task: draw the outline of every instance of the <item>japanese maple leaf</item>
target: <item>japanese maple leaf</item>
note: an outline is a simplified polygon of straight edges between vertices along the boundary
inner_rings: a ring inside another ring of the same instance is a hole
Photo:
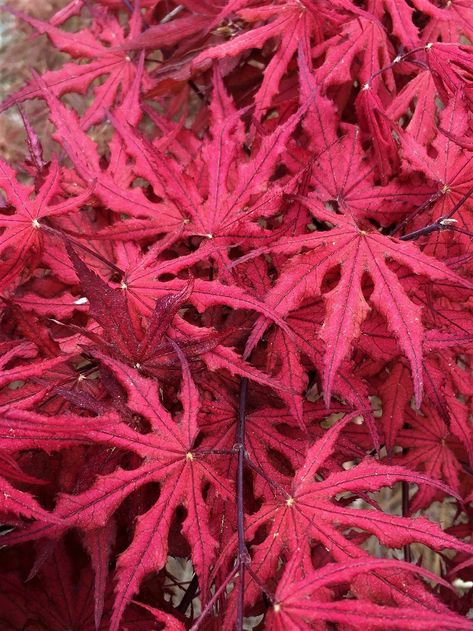
[[[291,253],[302,247],[312,247],[311,251],[292,259],[290,264],[281,274],[273,289],[267,294],[266,301],[280,315],[287,314],[301,302],[302,298],[311,295],[320,295],[322,282],[326,274],[336,266],[341,265],[341,277],[335,288],[324,295],[326,314],[321,334],[326,346],[325,354],[324,397],[329,399],[335,374],[343,359],[347,356],[352,340],[358,337],[361,325],[370,309],[362,290],[362,276],[367,270],[374,284],[374,290],[369,300],[385,318],[389,328],[397,338],[399,345],[411,364],[416,402],[420,404],[423,388],[422,362],[423,352],[422,348],[423,332],[420,307],[408,297],[399,280],[386,261],[392,260],[432,280],[448,280],[459,287],[472,288],[470,281],[461,277],[439,261],[424,254],[410,244],[402,243],[375,232],[362,231],[348,219],[327,210],[307,197],[304,202],[317,218],[339,226],[328,232],[315,232],[311,235],[280,239],[277,244],[268,247],[268,251]],[[253,334],[257,340],[263,330],[260,325]]]
[[[424,146],[432,141],[436,134],[436,123],[437,109],[435,101],[436,89],[431,73],[427,70],[423,70],[408,82],[397,94],[386,109],[386,115],[393,120],[399,120],[401,116],[405,116],[414,102],[414,109],[409,121],[405,128],[416,140],[420,144]]]
[[[14,340],[7,342],[0,342],[0,366],[1,370],[0,381],[0,388],[2,388],[7,384],[17,381],[21,379],[25,380],[32,376],[37,376],[45,373],[48,369],[58,365],[64,361],[64,357],[57,357],[41,360],[38,356],[38,350],[33,343],[23,340],[20,341]],[[34,360],[27,363],[17,363],[22,360]],[[10,363],[14,363],[14,366],[9,366]]]
[[[24,491],[18,489],[1,475],[0,476],[0,515],[5,523],[11,522],[13,516],[21,516],[25,518],[34,519],[49,522],[57,523],[56,518],[43,508],[33,496],[31,493]],[[10,466],[6,472],[6,477],[20,477],[20,481],[27,481],[32,484],[34,480],[25,475],[25,480],[21,480],[21,471],[11,471]],[[5,462],[3,466],[0,460],[0,474],[5,468]],[[42,482],[35,480],[36,485]]]
[[[192,289],[191,283],[178,294],[159,300],[156,305],[145,334],[141,329],[139,322],[130,316],[126,296],[123,290],[111,287],[86,265],[77,255],[73,247],[67,245],[68,252],[80,279],[82,287],[90,305],[91,314],[104,330],[104,338],[103,342],[95,335],[91,338],[97,342],[101,350],[113,354],[122,360],[127,361],[139,368],[147,368],[146,362],[162,351],[165,355],[173,350],[170,342],[166,342],[163,338],[179,309],[187,301]]]
[[[6,522],[14,515],[21,515],[27,518],[55,521],[28,491],[17,489],[9,480],[23,484],[42,485],[43,481],[25,473],[21,468],[15,458],[13,449],[7,447],[0,455],[0,512]],[[0,388],[14,381],[25,380],[32,376],[38,375],[62,362],[64,358],[56,358],[52,360],[39,361],[35,363],[19,365],[9,369],[4,369],[12,361],[35,356],[38,352],[32,346],[24,343],[14,344],[2,343],[0,347],[3,353],[0,359],[0,365],[3,369],[0,380]],[[6,397],[0,398],[0,404],[3,411],[9,408],[11,401],[8,392]],[[10,428],[10,436],[14,429]]]
[[[57,138],[75,167],[75,177],[72,181],[73,186],[78,186],[80,181],[88,186],[94,184],[94,193],[105,206],[118,213],[125,213],[133,217],[152,217],[155,221],[154,229],[155,233],[173,229],[182,225],[182,219],[172,208],[149,201],[140,188],[132,188],[131,184],[135,176],[127,164],[121,143],[113,140],[110,144],[112,154],[105,170],[102,166],[96,143],[82,130],[79,118],[73,110],[64,106],[42,79],[38,76],[37,81],[43,96],[47,102],[50,110],[50,118],[57,130]],[[136,112],[137,90],[140,84],[135,82],[128,97],[124,99],[123,107],[127,110],[130,122],[136,123]]]
[[[249,243],[258,243],[274,235],[258,226],[257,220],[276,213],[282,198],[282,191],[278,188],[269,187],[269,181],[288,140],[304,111],[305,106],[263,138],[248,160],[243,151],[245,134],[240,115],[226,91],[217,70],[214,74],[214,88],[211,109],[212,118],[209,136],[203,144],[201,154],[188,166],[193,169],[188,173],[173,159],[166,155],[167,143],[152,145],[136,133],[135,129],[118,117],[114,118],[115,126],[123,138],[127,151],[136,161],[135,171],[152,184],[156,194],[168,199],[180,212],[185,226],[184,233],[205,238],[198,250],[188,255],[153,265],[155,274],[174,273],[211,256],[218,265],[221,274],[229,274],[224,270],[229,263],[227,249],[244,239]],[[195,174],[196,160],[200,170],[205,172],[207,185],[204,190]]]
[[[183,351],[189,360],[200,359],[212,370],[225,369],[231,372],[284,391],[289,389],[247,363],[232,349],[219,343],[225,336],[212,331],[193,326],[177,316],[177,312],[190,297],[193,292],[193,283],[188,283],[177,293],[163,296],[157,300],[147,326],[146,332],[143,331],[136,312],[129,309],[126,294],[127,287],[125,282],[121,288],[112,288],[80,260],[72,247],[68,245],[67,249],[80,279],[84,291],[90,303],[91,314],[103,329],[103,336],[83,330],[84,336],[92,340],[99,351],[91,351],[95,356],[102,360],[108,356],[116,357],[149,375],[166,377],[169,367],[177,367],[179,363],[176,354],[176,347]],[[174,319],[179,321],[169,330]]]
[[[382,185],[386,185],[391,176],[398,170],[399,163],[398,150],[391,133],[392,122],[386,117],[380,96],[371,88],[371,77],[380,73],[373,70],[366,80],[356,99],[359,126],[364,131],[371,142],[375,159],[367,166],[362,164],[361,147],[357,145],[358,127],[356,131],[354,141],[349,139],[350,133],[340,142],[336,132],[339,120],[332,102],[325,98],[313,99],[314,103],[310,118],[315,127],[311,134],[315,144],[322,145],[323,154],[327,151],[333,154],[337,152],[344,166],[339,170],[334,155],[328,157],[327,171],[335,181],[338,189],[343,187],[356,195],[357,186],[353,186],[353,179],[358,179],[362,190],[373,184],[373,171],[379,172]],[[299,50],[299,63],[301,82],[301,96],[306,97],[310,94],[325,94],[324,79],[319,76],[327,64],[327,59],[322,66],[313,72],[309,71],[311,55],[301,46]],[[332,60],[334,66],[328,65],[329,69],[334,68],[338,76],[339,70],[349,72],[357,51],[353,49],[352,38],[342,38],[342,44],[329,49],[328,56],[342,54],[342,58],[339,63]],[[336,78],[338,82],[349,81],[349,75]],[[391,74],[387,73],[389,88],[393,87]],[[353,168],[350,159],[358,163],[358,169]],[[353,145],[347,148],[337,147],[343,144]],[[370,197],[376,197],[377,190],[373,190]],[[336,195],[333,199],[343,199],[343,195]],[[368,31],[364,29],[360,31],[364,36]],[[345,52],[349,53],[349,59],[344,58]],[[377,59],[376,53],[372,51],[372,56]],[[352,23],[360,26],[357,20]],[[324,46],[330,43],[326,41]]]
[[[91,190],[90,188],[78,196],[60,200],[62,193],[60,182],[60,170],[57,160],[54,156],[49,168],[49,172],[37,194],[32,200],[33,186],[22,184],[18,181],[14,170],[6,162],[0,161],[0,188],[5,191],[7,203],[14,208],[14,214],[0,214],[0,227],[4,228],[0,238],[0,255],[3,259],[1,267],[3,287],[7,285],[20,275],[23,270],[27,265],[34,266],[33,261],[38,260],[42,253],[44,238],[48,238],[42,229],[42,220],[59,216],[76,211],[90,198]]]
[[[389,67],[383,75],[383,79],[390,90],[394,89],[394,80],[392,72],[389,68],[390,61],[394,56],[392,46],[381,23],[375,18],[365,14],[352,20],[346,21],[339,34],[327,39],[312,50],[314,58],[325,54],[323,62],[315,72],[317,80],[324,93],[330,85],[337,85],[350,82],[356,79],[363,85],[368,83],[373,75],[383,67]]]
[[[4,628],[13,629],[33,628],[57,631],[78,627],[84,631],[104,631],[108,628],[112,607],[113,595],[109,586],[107,590],[102,624],[94,615],[93,601],[94,577],[89,565],[79,565],[66,545],[61,542],[55,544],[53,549],[37,573],[26,582],[20,572],[8,571],[2,577],[3,588],[0,597],[1,608],[0,623]],[[129,631],[148,631],[153,628],[153,618],[140,608],[134,607],[126,615],[124,623]]]
[[[404,574],[417,573],[437,583],[439,577],[418,567],[394,560],[361,558],[347,563],[331,563],[314,571],[308,571],[302,578],[298,576],[302,573],[298,565],[301,556],[296,554],[289,562],[284,574],[277,587],[274,602],[266,623],[277,631],[297,631],[313,628],[312,624],[320,624],[324,621],[355,626],[369,625],[369,629],[403,629],[426,630],[440,625],[450,629],[466,630],[471,626],[463,617],[452,612],[430,611],[419,606],[411,605],[388,606],[383,603],[370,601],[364,598],[338,598],[331,589],[327,594],[327,588],[351,582],[362,573],[387,572]],[[440,579],[442,585],[450,587],[447,583]]]
[[[473,97],[472,88],[473,88],[472,81],[473,59],[470,46],[463,46],[450,41],[446,46],[444,43],[430,42],[425,46],[427,62],[440,96],[445,105],[460,92],[464,94],[465,98],[470,102]]]
[[[280,2],[276,6],[266,5],[255,8],[237,9],[236,14],[247,23],[256,23],[262,21],[269,22],[248,31],[223,44],[209,48],[198,55],[192,62],[193,70],[207,68],[212,60],[223,59],[243,54],[248,49],[262,47],[265,42],[271,38],[279,38],[279,45],[277,51],[272,57],[265,69],[263,81],[254,98],[255,108],[255,115],[259,120],[270,105],[273,97],[277,91],[280,82],[301,40],[309,42],[311,35],[315,35],[316,40],[320,40],[321,32],[327,28],[330,19],[329,12],[325,6],[319,5],[316,11],[311,2],[300,2],[293,0],[289,2]]]
[[[72,92],[85,93],[93,82],[107,74],[106,79],[98,86],[94,88],[94,97],[91,104],[81,117],[81,128],[86,129],[100,121],[116,101],[120,94],[124,97],[128,92],[134,80],[136,69],[135,65],[123,46],[128,40],[136,37],[141,32],[141,15],[139,9],[135,10],[129,22],[129,34],[125,37],[123,28],[115,17],[106,10],[95,11],[95,33],[88,28],[71,34],[49,23],[32,18],[19,11],[9,9],[17,17],[28,23],[40,33],[45,33],[57,49],[80,60],[89,59],[89,63],[66,63],[58,70],[45,72],[40,79],[57,97]],[[9,108],[14,104],[42,96],[42,87],[34,77],[29,84],[7,98],[0,107],[0,111]],[[143,84],[149,89],[152,84],[147,75],[143,77]]]
[[[305,462],[296,473],[287,497],[283,502],[286,506],[285,515],[278,515],[278,522],[272,528],[281,532],[282,523],[292,531],[293,543],[304,538],[308,534],[299,528],[304,522],[315,537],[326,544],[332,539],[332,553],[336,558],[343,559],[346,552],[341,544],[342,540],[334,531],[343,524],[360,527],[375,533],[380,540],[391,540],[390,547],[398,547],[406,536],[419,537],[428,545],[436,547],[448,546],[449,537],[442,532],[439,527],[423,519],[415,523],[407,519],[370,511],[338,507],[331,497],[337,493],[335,489],[343,487],[346,491],[374,490],[397,480],[404,479],[414,481],[418,474],[399,467],[389,467],[368,459],[347,471],[334,472],[323,481],[313,481],[316,473],[333,451],[336,440],[342,428],[355,415],[348,415],[344,420],[326,432],[308,451]],[[254,526],[269,517],[270,512],[267,505],[248,521],[248,529],[250,533],[254,531]],[[439,488],[444,485],[420,473],[419,483]],[[310,511],[303,517],[309,506],[320,512],[320,520],[315,519],[313,515],[309,516]],[[455,547],[459,542],[449,541]],[[276,500],[275,504],[281,505],[281,501]],[[467,545],[460,542],[460,547]],[[274,544],[279,546],[282,542]]]
[[[335,103],[321,94],[320,87],[305,51],[300,46],[298,58],[301,83],[301,102],[311,101],[302,123],[307,132],[310,144],[307,160],[311,157],[310,181],[318,199],[345,214],[350,214],[359,221],[365,218],[371,218],[383,225],[390,225],[405,215],[412,206],[418,206],[425,201],[425,195],[430,193],[430,187],[420,183],[415,189],[411,183],[405,184],[398,180],[383,186],[376,185],[376,162],[366,159],[366,151],[362,145],[362,137],[359,126],[345,124],[340,129],[340,122]],[[397,147],[393,154],[386,156],[386,142],[393,148],[389,140],[391,131],[377,146],[375,137],[372,141],[376,146],[376,156],[380,155],[382,161],[397,160]],[[301,166],[299,152],[293,158],[284,156],[286,162],[295,173]]]
[[[53,527],[38,526],[14,535],[26,540],[40,536],[54,537],[67,527],[77,527],[87,531],[104,526],[124,499],[137,488],[154,481],[163,483],[162,492],[157,500],[147,512],[139,516],[132,543],[120,557],[116,577],[116,599],[110,628],[116,631],[126,606],[139,588],[140,582],[149,572],[158,570],[166,564],[168,533],[172,517],[178,505],[185,505],[188,513],[183,525],[183,532],[193,550],[193,562],[204,590],[208,585],[208,574],[215,555],[217,545],[210,532],[203,490],[205,483],[215,485],[222,496],[231,497],[230,484],[205,461],[193,454],[194,443],[198,434],[197,419],[199,396],[191,376],[185,356],[179,351],[183,374],[180,397],[183,407],[179,421],[174,420],[160,401],[156,382],[141,376],[138,371],[116,360],[107,360],[107,364],[128,394],[127,406],[148,420],[152,429],[151,433],[141,434],[111,415],[86,420],[82,417],[49,418],[36,416],[34,425],[28,422],[28,413],[16,413],[18,432],[17,440],[46,446],[52,442],[50,436],[53,427],[54,441],[59,448],[66,447],[74,442],[91,440],[134,452],[143,459],[142,464],[133,470],[116,469],[112,474],[99,477],[89,490],[77,495],[61,494],[52,519],[60,516],[61,524]]]
[[[437,155],[435,160],[430,157],[424,147],[407,134],[401,138],[402,153],[409,173],[415,170],[422,172],[432,182],[430,202],[422,207],[423,213],[415,212],[407,218],[415,220],[409,230],[426,225],[427,216],[434,220],[453,218],[461,231],[454,234],[454,240],[459,249],[459,254],[468,251],[471,240],[471,200],[463,197],[468,195],[473,184],[473,153],[458,145],[452,137],[464,137],[469,127],[468,109],[461,91],[453,97],[440,115],[440,125],[445,133],[438,132],[432,146]],[[438,233],[431,240],[427,252],[435,254],[439,258],[445,259],[444,242],[453,239],[452,235],[446,233],[440,241]],[[461,234],[462,229],[467,231],[465,235]]]
[[[419,28],[414,24],[413,17],[414,10],[406,0],[373,0],[370,4],[370,10],[378,19],[381,23],[385,18],[385,12],[388,12],[392,20],[392,32],[396,35],[400,42],[407,50],[418,46],[419,42]]]
[[[436,479],[444,479],[456,492],[460,492],[459,477],[461,466],[456,456],[454,446],[454,436],[435,410],[429,410],[427,418],[424,413],[415,414],[411,411],[405,412],[405,420],[409,426],[399,430],[396,443],[407,451],[404,455],[396,457],[392,462],[417,470],[421,469],[430,476]],[[414,512],[429,505],[435,496],[435,490],[424,487],[414,499],[409,509]],[[470,426],[470,443],[472,436],[472,431]]]
[[[418,9],[422,11],[427,18],[428,15],[428,21],[422,31],[422,40],[424,44],[435,42],[446,42],[455,43],[462,41],[462,37],[471,38],[473,33],[472,24],[472,8],[469,3],[465,3],[461,0],[452,0],[450,4],[438,6],[430,0],[414,0],[413,5]]]
[[[270,582],[277,572],[280,555],[290,556],[302,550],[304,557],[310,564],[310,542],[316,540],[328,549],[332,558],[341,562],[366,556],[365,552],[353,542],[347,532],[347,528],[358,528],[376,535],[381,543],[396,548],[414,540],[438,550],[449,547],[473,554],[472,546],[444,533],[439,526],[423,518],[416,520],[386,514],[378,510],[354,509],[337,502],[334,498],[339,492],[372,492],[401,480],[421,485],[427,484],[435,488],[444,488],[443,484],[423,475],[400,467],[386,466],[369,458],[348,470],[330,473],[325,479],[320,474],[321,468],[333,452],[341,430],[356,415],[350,414],[333,426],[308,450],[304,464],[296,471],[290,486],[275,490],[274,499],[264,503],[257,512],[247,517],[245,536],[248,541],[264,528],[265,538],[252,546],[252,569],[262,582]],[[373,572],[372,580],[384,582],[384,590],[389,582],[389,593],[391,598],[409,599],[409,591],[404,591],[400,576],[387,578],[382,572]],[[252,604],[258,593],[258,586],[250,583],[245,592],[245,601]],[[220,564],[232,550],[236,542],[232,539],[219,559]]]
[[[40,296],[35,292],[27,292],[20,298],[15,298],[15,304],[20,306],[25,311],[33,311],[37,314],[43,316],[49,315],[58,318],[71,318],[75,310],[82,311],[87,308],[85,301],[66,291],[58,295],[52,296],[48,298]]]
[[[387,377],[380,387],[379,391],[383,406],[381,420],[383,427],[387,452],[389,456],[392,456],[399,432],[403,427],[405,423],[405,417],[406,407],[410,402],[412,398],[412,381],[410,377],[408,367],[401,363],[396,363],[389,372]],[[438,479],[440,476],[432,476]],[[449,482],[451,486],[451,480]]]
[[[60,365],[64,363],[66,358],[62,355],[44,358],[38,355],[41,344],[36,345],[25,340],[19,341],[14,341],[0,343],[0,366],[1,370],[0,379],[0,408],[4,410],[12,407],[20,408],[33,406],[44,397],[46,389],[35,382],[38,377],[51,378]],[[15,389],[15,385],[22,385]],[[27,316],[24,320],[28,320]]]
[[[308,358],[319,374],[324,374],[324,357],[325,351],[321,335],[322,326],[324,322],[323,302],[318,298],[304,300],[300,306],[289,313],[287,317],[287,322],[290,327],[291,335],[294,339],[294,343],[302,356]],[[364,413],[375,444],[378,440],[378,434],[368,401],[368,393],[362,378],[354,374],[353,366],[347,361],[340,365],[333,383],[333,390],[341,400],[348,402],[352,409],[356,409]],[[260,317],[259,326],[255,326],[250,339],[258,338],[262,329],[265,325]],[[274,335],[281,334],[274,330],[268,334],[270,342]],[[286,333],[282,334],[287,337]]]

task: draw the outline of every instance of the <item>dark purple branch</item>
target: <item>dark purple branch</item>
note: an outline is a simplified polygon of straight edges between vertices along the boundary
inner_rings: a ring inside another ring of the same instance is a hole
[[[198,584],[198,578],[196,573],[194,575],[188,586],[188,587],[181,601],[176,609],[184,615],[195,596],[198,590],[199,585]]]
[[[401,481],[402,501],[402,517],[409,517],[409,483],[405,481]],[[404,560],[409,563],[413,562],[412,561],[411,549],[409,544],[405,544],[403,548],[404,552]]]
[[[236,436],[236,444],[233,450],[204,450],[215,455],[231,455],[236,453],[238,455],[236,480],[237,492],[237,519],[238,555],[234,568],[207,604],[199,618],[193,625],[190,631],[197,631],[204,619],[234,576],[239,575],[236,631],[243,631],[244,605],[245,581],[246,569],[251,570],[248,566],[251,559],[245,544],[244,501],[244,470],[246,459],[245,441],[246,409],[247,404],[248,378],[242,378],[240,383],[239,406]],[[253,579],[260,585],[261,581],[250,572]],[[263,591],[271,598],[266,588],[262,586]]]
[[[456,226],[450,226],[451,227],[449,229],[453,232],[461,233],[470,237],[473,237],[473,232],[466,230]]]
[[[412,232],[399,238],[401,240],[406,241],[415,240],[422,236],[425,236],[437,231],[447,230],[451,230],[464,233],[470,236],[472,234],[452,225],[456,221],[451,218],[473,194],[473,185],[453,207],[447,215],[440,218],[434,222],[418,230]],[[420,213],[426,207],[438,199],[439,195],[433,196],[403,222],[391,232],[391,236],[404,226],[407,221],[412,219]]]
[[[409,223],[430,206],[441,196],[441,192],[439,190],[423,203],[414,211],[410,214],[389,233],[391,237],[395,235],[399,232]]]
[[[416,240],[422,236],[426,236],[433,233],[447,230],[453,232],[464,234],[470,237],[473,237],[473,233],[469,231],[456,226],[453,224],[456,220],[446,217],[442,217],[435,222],[401,237],[399,240],[404,241],[409,241]]]
[[[246,409],[248,388],[248,379],[242,377],[240,387],[239,410],[238,419],[237,434],[238,463],[237,464],[237,523],[238,545],[238,559],[237,563],[239,574],[238,598],[236,630],[243,631],[244,602],[245,582],[245,574],[246,568],[250,561],[250,557],[245,543],[244,506],[244,469],[246,457],[245,444]]]
[[[425,46],[419,46],[407,51],[403,53],[400,52],[393,61],[372,74],[367,83],[369,86],[375,78],[383,73],[387,70],[392,69],[396,65],[406,60],[410,55],[425,51]],[[422,62],[414,60],[409,60],[413,63],[422,67],[426,67],[426,65]]]
[[[454,206],[450,212],[446,216],[446,218],[451,218],[461,207],[473,194],[473,185],[463,196]]]
[[[434,223],[435,224],[430,224],[426,226],[401,237],[400,238],[401,241],[407,241],[416,240],[422,236],[425,236],[434,232],[440,231],[446,228],[441,226],[438,222]]]

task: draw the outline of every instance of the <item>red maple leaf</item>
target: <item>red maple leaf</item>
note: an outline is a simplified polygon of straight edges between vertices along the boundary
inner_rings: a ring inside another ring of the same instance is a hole
[[[17,103],[42,96],[42,84],[46,85],[55,95],[60,96],[69,92],[85,93],[93,82],[107,74],[105,81],[95,88],[93,102],[81,117],[81,126],[84,130],[101,121],[110,107],[116,102],[118,95],[124,97],[132,86],[136,71],[135,64],[123,47],[127,40],[133,39],[141,30],[141,13],[136,9],[129,24],[129,34],[125,37],[123,28],[113,15],[107,11],[97,10],[94,17],[94,33],[87,28],[75,33],[69,33],[49,23],[34,19],[17,10],[9,9],[15,16],[28,23],[40,33],[46,33],[54,46],[59,50],[66,53],[79,60],[90,59],[89,63],[67,63],[60,69],[43,74],[39,83],[36,77],[26,86],[6,99],[1,106],[0,110],[6,109]],[[143,78],[145,87],[149,90],[152,84],[147,76]]]
[[[453,629],[467,629],[469,625],[459,616],[448,613],[432,612],[417,606],[387,606],[378,602],[374,603],[362,598],[337,600],[335,595],[326,589],[340,583],[349,582],[364,572],[371,573],[376,571],[398,573],[417,572],[434,581],[438,580],[437,576],[426,572],[415,566],[392,560],[358,559],[348,563],[329,564],[317,571],[307,572],[303,578],[296,578],[301,572],[297,564],[301,562],[300,555],[295,554],[293,559],[289,562],[285,574],[279,584],[269,619],[273,629],[288,630],[311,629],[310,622],[320,624],[324,621],[349,623],[353,625],[369,624],[370,629],[398,629],[401,624],[403,629],[426,629],[430,625],[440,624]]]
[[[56,158],[53,158],[49,168],[49,172],[41,187],[32,201],[33,187],[24,185],[17,181],[16,175],[12,168],[0,160],[0,188],[6,192],[6,201],[14,210],[13,214],[0,214],[0,226],[4,228],[3,232],[0,237],[0,255],[3,260],[1,264],[1,279],[2,287],[8,286],[12,279],[18,276],[28,264],[30,269],[35,267],[35,262],[41,257],[43,246],[42,220],[64,215],[76,211],[90,198],[91,188],[78,196],[61,200],[60,169]]]

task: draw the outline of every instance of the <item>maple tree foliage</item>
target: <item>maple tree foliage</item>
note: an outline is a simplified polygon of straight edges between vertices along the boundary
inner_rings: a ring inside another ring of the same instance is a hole
[[[0,424],[0,629],[169,630],[472,629],[473,499],[473,245],[473,11],[468,2],[425,0],[219,0],[72,1],[47,20],[32,18],[13,2],[3,8],[62,53],[63,64],[37,75],[0,104],[1,115],[19,107],[25,130],[25,160],[19,165],[0,158]],[[31,102],[49,118],[53,138],[39,138],[27,113]]]

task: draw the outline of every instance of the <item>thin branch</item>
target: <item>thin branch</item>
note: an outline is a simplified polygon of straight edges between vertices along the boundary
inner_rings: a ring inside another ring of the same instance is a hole
[[[250,556],[246,547],[245,542],[244,507],[244,483],[245,449],[245,436],[246,408],[248,388],[248,378],[242,378],[240,385],[239,410],[237,432],[238,463],[237,466],[237,522],[238,544],[238,564],[239,578],[236,631],[243,631],[243,625],[245,582],[245,572],[250,560]]]
[[[199,587],[197,574],[194,574],[192,579],[189,584],[180,603],[176,608],[180,613],[185,614],[189,606],[196,595]]]
[[[131,3],[130,4],[130,0],[122,0],[122,1],[124,5],[128,10],[131,13],[135,12],[134,11],[134,9]]]
[[[383,73],[387,70],[392,69],[396,65],[406,60],[409,56],[418,52],[426,51],[426,46],[424,45],[412,49],[402,54],[398,54],[392,62],[373,73],[368,80],[366,84],[369,87],[375,78]],[[414,63],[414,61],[411,62]]]
[[[424,227],[400,237],[400,240],[404,241],[417,240],[420,236],[425,236],[434,232],[445,230],[451,230],[472,236],[470,233],[454,226],[455,220],[451,218],[473,194],[473,185],[453,207],[447,215],[441,217],[434,222]],[[420,211],[422,209],[433,201],[436,201],[433,196],[409,217],[410,220],[417,215]],[[397,227],[391,234],[391,235],[398,231]],[[402,223],[399,228],[403,226]]]
[[[209,601],[196,622],[192,626],[189,631],[197,631],[200,627],[204,620],[208,615],[214,605],[220,597],[225,590],[227,586],[236,575],[238,573],[239,569],[238,565],[236,565],[229,574],[215,593],[213,597]]]
[[[409,483],[405,481],[401,481],[402,505],[402,517],[409,517]],[[403,548],[404,554],[404,560],[409,563],[412,563],[412,558],[411,549],[409,544],[405,544]]]
[[[410,214],[389,233],[389,236],[394,236],[404,228],[408,224],[426,209],[439,199],[442,195],[442,191],[436,191],[429,199],[424,202]]]
[[[426,236],[432,233],[440,231],[446,228],[441,226],[439,222],[435,222],[417,230],[402,236],[400,238],[401,241],[409,241],[416,240],[422,236]]]

